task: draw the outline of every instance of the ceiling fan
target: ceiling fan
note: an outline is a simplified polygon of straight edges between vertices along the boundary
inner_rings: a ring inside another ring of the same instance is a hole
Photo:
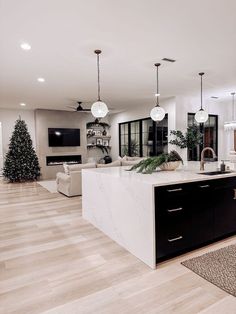
[[[91,113],[91,109],[85,109],[82,107],[82,103],[85,103],[81,101],[77,101],[78,106],[77,107],[71,106],[67,106],[67,108],[75,109],[73,110],[76,112],[78,112]],[[114,110],[113,108],[109,108],[109,112],[115,111]],[[91,102],[84,102],[87,103],[91,104]]]
[[[91,112],[91,109],[85,109],[82,107],[82,103],[84,102],[80,101],[77,101],[78,106],[77,107],[69,106],[66,107],[70,108],[75,110],[73,111],[80,112],[87,112],[87,113]]]

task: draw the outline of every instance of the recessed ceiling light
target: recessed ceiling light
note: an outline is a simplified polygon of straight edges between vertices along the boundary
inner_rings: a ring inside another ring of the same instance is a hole
[[[37,81],[43,83],[41,82],[45,82],[45,79],[41,77],[40,76],[37,80]]]
[[[26,106],[26,104],[24,103],[20,103],[20,106]]]
[[[27,50],[31,50],[31,47],[29,43],[24,42],[24,43],[21,44],[21,48],[24,50],[29,51]]]

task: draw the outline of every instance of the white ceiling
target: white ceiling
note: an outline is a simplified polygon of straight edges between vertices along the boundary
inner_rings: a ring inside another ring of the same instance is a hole
[[[0,107],[9,108],[19,108],[19,102],[25,102],[28,108],[46,108],[65,109],[67,105],[73,105],[75,100],[92,101],[96,99],[96,59],[93,49],[102,49],[101,62],[102,98],[111,107],[120,109],[139,104],[149,104],[154,101],[155,85],[155,69],[153,64],[165,57],[173,58],[178,61],[173,64],[162,62],[160,69],[160,93],[165,97],[199,92],[200,83],[198,72],[205,71],[204,83],[205,97],[213,95],[229,98],[228,93],[236,89],[236,42],[235,38],[236,22],[236,0],[230,0],[119,0],[0,0]],[[31,51],[23,51],[20,47],[21,42],[28,42],[32,47]],[[44,77],[46,81],[41,84],[37,82],[37,77]]]

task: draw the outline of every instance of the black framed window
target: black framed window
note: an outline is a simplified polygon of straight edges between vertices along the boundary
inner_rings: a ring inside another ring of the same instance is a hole
[[[129,130],[129,125],[127,124],[123,124],[121,125],[120,126],[120,142],[119,140],[120,144],[120,155],[127,155],[129,150],[129,146],[128,148],[129,142],[128,138]]]
[[[119,152],[120,156],[125,156],[123,155],[132,156],[138,156],[142,157],[155,156],[168,151],[168,115],[166,114],[165,118],[159,122],[154,122],[151,118],[147,118],[121,123],[119,125]]]
[[[188,155],[188,159],[194,161],[199,161],[200,159],[201,152],[204,147],[211,147],[216,153],[217,156],[218,154],[218,116],[209,114],[209,116],[208,120],[204,123],[198,124],[194,118],[195,114],[193,113],[188,113],[188,126],[196,125],[199,127],[199,131],[203,134],[203,143],[202,145],[198,145],[193,149],[189,150]],[[205,156],[207,157],[205,158],[212,158],[211,152],[206,152]]]

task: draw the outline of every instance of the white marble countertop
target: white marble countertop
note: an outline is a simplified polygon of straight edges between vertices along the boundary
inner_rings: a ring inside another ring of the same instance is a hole
[[[140,183],[147,184],[153,186],[160,186],[185,183],[199,181],[211,180],[232,177],[236,177],[236,171],[231,172],[231,173],[215,175],[204,175],[199,173],[201,172],[197,169],[188,169],[184,168],[182,169],[178,169],[174,171],[157,171],[151,174],[142,174],[135,171],[127,171],[130,167],[110,167],[105,168],[99,168],[83,169],[83,172],[92,172],[97,174],[111,176],[109,177],[119,178],[126,181],[130,181],[131,184]],[[204,172],[217,170],[216,169],[206,169]]]
[[[174,171],[159,171],[152,174],[140,174],[135,171],[126,171],[127,167],[115,167],[82,169],[82,189],[83,193],[82,198],[83,218],[88,221],[135,256],[154,269],[156,268],[156,242],[155,219],[155,194],[154,187],[175,184],[231,177],[236,177],[236,172],[230,174],[213,176],[199,174],[199,162],[185,164],[184,168]],[[206,171],[216,170],[219,163],[205,164]]]

